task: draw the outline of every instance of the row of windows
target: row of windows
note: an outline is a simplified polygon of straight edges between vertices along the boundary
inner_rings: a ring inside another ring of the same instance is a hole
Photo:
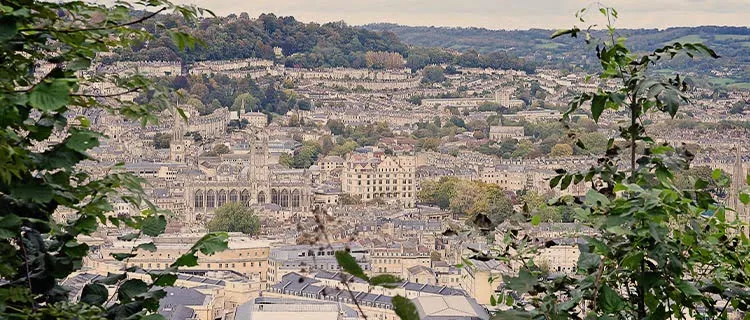
[[[368,175],[365,175],[367,179],[384,178],[390,178],[390,174],[377,174],[379,175],[372,174],[372,178],[370,174],[366,174]],[[404,177],[413,178],[413,173],[404,174],[406,173],[402,174],[394,174],[393,178],[394,178]],[[362,179],[363,175],[358,173],[357,177],[358,179]],[[347,177],[351,178],[354,176],[351,174],[347,174]]]

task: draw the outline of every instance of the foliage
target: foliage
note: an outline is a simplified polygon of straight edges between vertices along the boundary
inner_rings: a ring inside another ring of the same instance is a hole
[[[422,74],[423,72],[422,82],[430,84],[435,83],[440,83],[445,82],[446,78],[444,74],[444,69],[438,66],[428,66],[423,69]]]
[[[563,211],[561,207],[551,206],[547,204],[547,201],[551,196],[540,194],[534,191],[526,191],[520,198],[520,200],[523,205],[524,211],[533,216],[538,216],[541,222],[562,222],[565,220],[562,212]]]
[[[351,195],[352,194],[341,194],[339,197],[339,203],[342,205],[357,205],[361,203],[361,199],[359,197]]]
[[[698,178],[687,190],[675,186],[674,171],[689,167],[691,156],[683,150],[654,143],[638,119],[647,112],[660,112],[675,115],[681,103],[687,101],[685,80],[678,77],[661,79],[648,72],[649,66],[681,54],[691,57],[700,53],[717,58],[712,50],[701,44],[674,43],[644,55],[633,54],[625,45],[625,39],[615,39],[616,34],[611,21],[617,18],[617,10],[602,7],[601,12],[608,20],[608,39],[600,40],[580,28],[562,30],[554,35],[586,35],[586,42],[597,43],[597,53],[602,69],[598,77],[621,81],[622,85],[614,91],[599,90],[595,95],[585,93],[574,98],[564,116],[566,121],[585,101],[590,101],[594,118],[597,122],[604,109],[623,110],[631,117],[630,125],[620,127],[620,137],[628,142],[624,149],[609,141],[606,153],[597,165],[582,173],[569,173],[562,169],[550,182],[550,186],[564,188],[583,181],[592,185],[584,198],[565,196],[555,201],[561,204],[574,205],[576,219],[597,231],[597,236],[584,236],[585,242],[579,245],[580,253],[576,276],[564,275],[553,279],[541,277],[542,271],[529,260],[540,248],[512,236],[506,239],[507,248],[519,249],[513,256],[524,261],[517,276],[504,276],[505,289],[525,298],[512,304],[514,314],[537,318],[597,318],[620,319],[726,318],[730,309],[746,313],[750,307],[750,280],[746,277],[747,267],[744,257],[750,253],[750,241],[745,233],[748,223],[738,220],[731,209],[718,202],[707,181]],[[711,176],[720,187],[726,187],[731,180],[716,169]],[[750,197],[741,194],[739,199],[750,203]],[[531,218],[532,224],[540,222],[539,216]],[[501,249],[500,258],[509,254]]]
[[[210,232],[240,232],[244,234],[254,235],[258,233],[260,226],[259,220],[252,209],[248,208],[247,204],[237,203],[227,203],[218,208],[214,213],[214,217],[207,223],[207,227]]]
[[[239,95],[235,98],[230,110],[235,111],[240,111],[240,113],[255,111],[257,111],[260,100],[254,96],[250,93],[245,93]]]
[[[174,284],[177,268],[191,264],[197,250],[208,255],[226,248],[226,234],[208,234],[166,270],[150,274],[152,281],[126,280],[128,269],[88,284],[83,289],[79,303],[69,303],[69,290],[60,286],[60,281],[81,268],[90,248],[87,244],[78,242],[78,237],[96,232],[100,226],[129,228],[133,233],[120,237],[124,241],[132,241],[142,236],[154,237],[165,231],[167,214],[149,202],[141,185],[143,180],[125,171],[122,165],[116,165],[104,174],[96,176],[85,171],[87,161],[94,161],[87,151],[98,146],[103,135],[91,128],[91,121],[85,115],[92,110],[102,110],[145,125],[157,121],[153,111],[164,109],[167,101],[163,90],[139,74],[82,76],[88,68],[97,63],[99,54],[152,39],[151,33],[142,29],[143,22],[162,12],[173,11],[187,21],[195,21],[204,11],[195,7],[176,6],[165,0],[135,1],[136,5],[147,10],[134,13],[134,7],[126,2],[117,2],[110,7],[82,2],[51,2],[24,0],[7,0],[0,5],[0,95],[0,208],[0,248],[2,252],[0,265],[0,319],[51,319],[60,318],[81,319],[126,319],[153,318],[160,298],[167,294],[160,288]],[[140,215],[119,217],[107,215],[114,209],[110,201],[118,197],[133,207],[143,209]],[[198,41],[174,28],[161,26],[162,30],[182,49],[195,46]],[[123,94],[151,90],[151,103],[137,103],[120,99]],[[99,95],[89,89],[94,82],[115,87],[114,94]],[[133,247],[131,252],[114,255],[116,259],[123,260],[133,256],[140,249],[156,249],[152,242]],[[75,213],[70,221],[55,221],[53,214],[60,210],[68,210]],[[104,285],[115,286],[112,298]],[[39,64],[50,64],[52,69],[36,68]]]
[[[318,142],[312,141],[304,141],[301,147],[295,150],[293,155],[291,156],[284,154],[280,158],[279,162],[284,165],[290,168],[296,168],[300,169],[304,168],[308,168],[314,164],[317,160],[322,150],[321,146]]]
[[[213,147],[212,152],[217,155],[229,154],[231,151],[228,146],[227,146],[224,144],[218,144]]]
[[[562,144],[557,144],[552,147],[549,154],[550,157],[569,157],[573,155],[573,148],[568,144],[560,143]]]
[[[421,189],[418,194],[418,198],[422,203],[436,205],[444,210],[449,210],[454,213],[471,216],[473,220],[478,217],[483,217],[489,219],[492,226],[496,226],[509,218],[514,214],[511,201],[505,193],[495,184],[488,184],[477,181],[471,181],[450,177],[444,177],[437,181],[423,181]]]
[[[171,135],[167,133],[156,133],[153,138],[153,145],[155,149],[166,149],[170,147],[171,139]]]
[[[166,15],[158,17],[157,23],[174,26],[205,42],[206,45],[184,52],[177,50],[170,42],[169,34],[161,32],[152,25],[145,25],[146,30],[155,34],[155,38],[147,43],[138,43],[120,51],[111,59],[138,60],[166,60],[187,62],[209,60],[225,60],[255,58],[277,60],[273,50],[276,46],[281,49],[285,57],[278,58],[279,62],[289,67],[317,68],[322,67],[348,67],[361,68],[366,67],[366,52],[388,52],[406,55],[407,49],[393,34],[386,32],[376,32],[348,26],[342,22],[334,22],[323,24],[298,22],[294,17],[278,17],[272,14],[261,14],[256,20],[245,17],[214,17],[203,19],[197,23],[192,23],[176,15]]]

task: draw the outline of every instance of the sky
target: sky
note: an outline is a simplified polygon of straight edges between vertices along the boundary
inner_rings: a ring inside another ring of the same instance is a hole
[[[359,25],[376,22],[388,22],[416,26],[480,27],[492,29],[567,28],[578,22],[574,15],[580,8],[591,7],[590,16],[599,15],[595,1],[584,0],[387,0],[176,0],[175,3],[189,3],[212,10],[219,15],[246,12],[252,17],[265,12],[283,16],[293,16],[301,21],[322,23],[342,20],[351,25]],[[604,5],[615,7],[619,13],[620,21],[616,24],[620,28],[665,28],[675,26],[719,25],[750,26],[750,0],[601,0]],[[588,17],[596,19],[591,21],[602,23],[600,17]]]

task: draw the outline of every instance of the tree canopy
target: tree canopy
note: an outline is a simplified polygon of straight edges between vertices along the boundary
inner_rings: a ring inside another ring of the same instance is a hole
[[[215,210],[213,218],[206,225],[210,232],[240,232],[244,234],[254,235],[259,232],[260,224],[259,220],[252,209],[248,208],[246,204],[236,203],[227,203]]]

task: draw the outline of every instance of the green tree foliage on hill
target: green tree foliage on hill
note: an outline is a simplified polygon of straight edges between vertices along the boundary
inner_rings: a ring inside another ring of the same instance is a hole
[[[423,72],[422,82],[430,84],[437,83],[443,83],[446,79],[443,68],[438,66],[428,66],[423,69],[422,74]]]
[[[250,235],[255,235],[259,232],[260,224],[259,220],[252,209],[248,208],[246,204],[236,203],[227,203],[214,211],[214,216],[206,225],[210,232],[239,232]]]
[[[491,68],[503,70],[522,70],[528,73],[534,73],[536,69],[535,64],[506,52],[494,52],[487,54],[479,53],[473,50],[457,55],[451,53],[440,48],[410,47],[408,54],[406,66],[414,71],[424,68],[430,65],[443,65],[447,64],[451,70],[450,74],[455,73],[455,67],[452,65],[470,68]]]
[[[81,268],[92,247],[77,240],[96,232],[101,226],[120,227],[131,232],[118,237],[123,241],[132,241],[144,237],[155,237],[165,231],[168,214],[148,201],[142,185],[143,180],[127,172],[120,164],[100,176],[86,172],[84,161],[95,160],[88,152],[99,145],[103,135],[91,127],[91,121],[81,111],[102,110],[145,125],[157,121],[153,111],[164,108],[166,94],[160,88],[141,76],[114,75],[96,79],[81,76],[79,72],[96,63],[99,55],[149,39],[152,35],[140,28],[158,13],[170,11],[179,14],[187,21],[195,21],[203,11],[192,7],[176,6],[164,0],[134,1],[148,11],[135,13],[128,2],[117,2],[110,7],[76,1],[56,2],[25,0],[6,0],[0,6],[0,145],[0,241],[0,319],[164,319],[156,313],[160,300],[167,293],[161,288],[175,284],[177,267],[197,265],[197,253],[208,255],[226,248],[227,234],[207,234],[165,270],[148,273],[150,280],[128,279],[128,268],[84,285],[76,303],[70,303],[70,290],[61,285],[61,281]],[[195,39],[169,26],[161,26],[179,48],[194,47]],[[145,91],[153,88],[151,105],[120,100],[121,93]],[[133,216],[110,216],[115,198],[143,211]],[[125,261],[140,252],[157,250],[153,242],[136,245],[128,252],[112,254],[117,261]],[[106,97],[87,92],[92,80],[112,84],[115,93]],[[73,212],[69,221],[56,221],[53,215],[61,210]],[[39,63],[51,63],[52,69],[42,74],[34,74]],[[106,286],[114,288],[112,297]]]
[[[679,75],[665,79],[648,72],[651,67],[678,55],[719,57],[705,45],[694,43],[673,43],[644,54],[634,54],[625,45],[625,39],[618,39],[612,23],[619,15],[613,8],[600,8],[607,21],[608,35],[600,39],[576,27],[555,33],[552,38],[564,35],[585,36],[586,42],[596,44],[601,68],[598,77],[619,81],[621,85],[611,91],[600,89],[595,93],[583,93],[573,99],[564,115],[564,122],[586,102],[590,103],[593,117],[597,122],[605,109],[621,110],[629,115],[630,123],[619,128],[619,136],[628,143],[621,148],[610,139],[606,152],[594,167],[585,172],[567,172],[561,169],[550,181],[550,187],[566,189],[573,184],[584,183],[592,186],[584,197],[564,196],[555,200],[559,205],[572,206],[576,220],[596,231],[596,236],[583,236],[575,275],[566,275],[550,278],[528,258],[544,248],[510,235],[497,257],[504,260],[509,254],[522,265],[516,276],[503,276],[504,292],[497,301],[505,301],[513,310],[497,312],[497,317],[515,317],[557,319],[668,319],[679,318],[728,319],[731,313],[740,315],[750,313],[750,280],[747,276],[747,257],[750,253],[750,241],[746,235],[748,222],[739,220],[732,209],[717,201],[717,195],[706,180],[695,178],[687,189],[676,186],[675,172],[689,168],[692,157],[686,150],[655,143],[639,119],[648,112],[666,113],[674,118],[681,104],[689,101],[685,81]],[[719,186],[726,187],[731,180],[718,169],[710,174]],[[750,204],[750,195],[735,195],[745,205]],[[531,224],[539,224],[540,217],[530,217]],[[524,296],[523,302],[507,296]]]
[[[205,18],[198,21],[187,21],[176,15],[165,15],[157,17],[157,22],[180,29],[204,41],[206,45],[182,52],[170,43],[169,35],[153,27],[158,24],[145,24],[146,30],[155,34],[155,38],[147,42],[136,43],[129,48],[120,51],[111,59],[140,60],[180,60],[186,63],[195,61],[241,59],[250,58],[275,59],[273,47],[279,47],[286,57],[281,59],[282,63],[290,67],[316,68],[321,67],[348,67],[363,68],[367,66],[366,52],[388,52],[397,53],[403,56],[407,55],[407,48],[390,32],[381,33],[348,26],[342,22],[334,22],[323,24],[299,22],[292,17],[278,17],[272,14],[262,14],[256,20],[241,16],[237,17],[217,17]]]
[[[490,225],[495,226],[499,224],[513,216],[514,212],[511,199],[495,184],[488,184],[476,181],[471,181],[454,178],[443,177],[438,181],[427,181],[423,182],[422,187],[418,194],[418,198],[422,203],[435,205],[444,210],[449,210],[454,213],[468,216],[472,219],[479,217],[487,218]]]
[[[304,141],[301,147],[294,151],[293,155],[283,154],[279,161],[281,164],[290,168],[305,169],[310,167],[317,161],[322,151],[320,143],[313,141]]]

